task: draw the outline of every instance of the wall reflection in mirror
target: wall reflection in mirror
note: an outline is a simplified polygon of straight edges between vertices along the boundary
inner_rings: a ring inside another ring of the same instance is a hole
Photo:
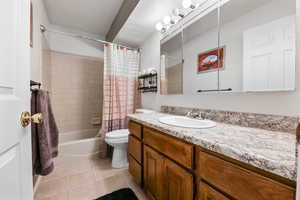
[[[164,84],[170,87],[174,85],[181,92],[185,94],[197,94],[197,90],[208,90],[232,88],[232,92],[259,92],[282,91],[290,91],[295,90],[296,30],[295,26],[296,20],[296,0],[226,0],[216,6],[206,10],[201,13],[198,19],[184,25],[183,32],[183,43],[180,43],[180,34],[178,34],[166,42],[163,42],[161,47],[162,53],[162,65],[161,70],[181,63],[183,53],[184,64],[180,67],[182,70],[183,79],[171,79],[170,84]],[[163,94],[168,94],[168,87],[162,88]],[[167,73],[162,73],[162,83],[164,77],[168,77]],[[182,83],[182,88],[178,85]],[[175,90],[170,90],[171,94]],[[170,76],[173,76],[171,71]],[[165,72],[169,70],[163,70]]]
[[[184,68],[184,93],[193,94],[197,94],[197,90],[211,90],[218,89],[218,69],[219,65],[218,60],[218,46],[219,48],[218,39],[219,22],[218,19],[218,9],[216,8],[211,11],[189,26],[184,28],[183,33],[184,42],[183,49],[184,61],[185,59]],[[224,69],[225,65],[221,68]]]
[[[182,94],[183,92],[183,63],[182,40],[182,34],[181,32],[169,40],[161,44],[161,58],[160,85],[160,90],[161,94],[165,95],[168,94]]]
[[[295,39],[296,33],[295,26],[296,0],[232,0],[222,6],[220,12],[220,46],[226,46],[226,57],[225,61],[226,69],[220,73],[220,87],[232,87],[234,91],[255,92],[280,91],[295,90],[295,52],[296,44]]]

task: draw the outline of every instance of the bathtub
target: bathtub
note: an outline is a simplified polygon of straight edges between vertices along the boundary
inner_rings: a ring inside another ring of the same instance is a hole
[[[100,146],[103,145],[103,141],[101,138],[97,137],[96,136],[99,130],[100,129],[87,129],[89,130],[71,131],[73,132],[60,133],[59,138],[59,155],[62,156],[93,156],[101,153],[100,150]]]

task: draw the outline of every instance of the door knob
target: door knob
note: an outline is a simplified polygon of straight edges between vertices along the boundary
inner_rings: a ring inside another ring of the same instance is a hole
[[[31,122],[33,123],[40,124],[43,120],[43,118],[42,113],[38,113],[31,116],[32,115],[28,112],[22,112],[21,117],[21,125],[24,127],[28,126]]]

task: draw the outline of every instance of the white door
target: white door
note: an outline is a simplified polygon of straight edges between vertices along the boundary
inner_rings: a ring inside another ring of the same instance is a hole
[[[287,91],[295,89],[295,78],[296,40],[295,19],[294,15],[279,19],[263,25],[252,28],[244,32],[244,66],[243,70],[244,91]]]
[[[29,34],[30,18],[30,0],[1,0],[0,13],[0,200],[33,200],[31,156],[31,144],[30,127],[23,128],[20,123],[20,116],[23,111],[30,111],[30,91],[29,87],[30,69],[30,38]]]

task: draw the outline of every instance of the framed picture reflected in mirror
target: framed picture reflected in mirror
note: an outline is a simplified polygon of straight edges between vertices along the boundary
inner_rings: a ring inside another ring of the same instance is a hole
[[[220,70],[224,70],[225,65],[224,67],[225,51],[225,46],[218,48],[207,51],[199,54],[198,57],[198,65],[197,70],[198,74],[200,73],[214,71],[219,69]]]

